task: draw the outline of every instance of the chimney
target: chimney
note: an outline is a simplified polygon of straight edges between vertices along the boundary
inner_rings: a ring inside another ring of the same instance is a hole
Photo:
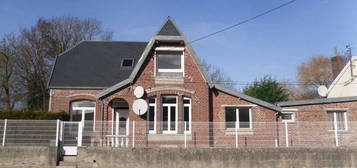
[[[345,64],[345,61],[343,56],[335,56],[331,58],[332,72],[333,78],[335,79],[343,68]]]

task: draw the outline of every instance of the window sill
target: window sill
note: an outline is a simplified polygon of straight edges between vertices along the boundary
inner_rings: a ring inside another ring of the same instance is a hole
[[[337,130],[338,133],[347,134],[351,133],[351,131],[349,130]],[[331,133],[335,132],[335,130],[328,130],[328,132],[332,132]]]
[[[148,134],[148,140],[151,141],[184,141],[185,137],[184,134]],[[192,140],[192,135],[188,134],[186,136],[187,140]]]
[[[184,78],[182,77],[173,77],[161,76],[159,77],[155,77],[155,83],[160,84],[180,84],[184,83]]]
[[[254,134],[253,129],[251,128],[241,128],[239,129],[238,130],[238,135],[250,135]],[[234,128],[229,128],[225,130],[225,134],[228,135],[235,135],[236,133],[236,129]]]
[[[297,122],[295,120],[291,120],[287,121],[282,120],[282,124],[283,123],[287,122],[287,124],[293,124]]]

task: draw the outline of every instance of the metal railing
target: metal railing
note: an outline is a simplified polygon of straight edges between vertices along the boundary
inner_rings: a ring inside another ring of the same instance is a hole
[[[206,148],[238,148],[251,147],[255,148],[276,147],[328,147],[351,146],[357,146],[357,122],[348,122],[344,128],[338,128],[338,124],[325,121],[315,122],[254,122],[250,123],[226,122],[174,122],[170,123],[160,122],[151,123],[144,121],[126,121],[114,122],[106,121],[66,122],[55,120],[50,121],[36,120],[0,120],[0,146],[13,146],[17,145],[26,146],[46,146],[50,145],[55,146],[92,146],[115,147],[142,147],[153,148],[157,147]]]

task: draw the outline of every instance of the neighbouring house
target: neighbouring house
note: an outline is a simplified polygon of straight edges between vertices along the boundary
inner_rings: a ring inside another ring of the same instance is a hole
[[[357,82],[356,77],[357,79],[357,66],[356,68],[357,62],[357,58],[356,56],[352,56],[350,60],[351,61],[348,61],[344,67],[337,76],[331,85],[329,86],[328,91],[327,97],[330,98],[346,97],[357,96]]]
[[[239,132],[240,138],[245,138],[245,145],[267,145],[271,146],[276,143],[276,136],[275,123],[278,119],[281,108],[277,106],[243,94],[234,90],[228,89],[212,82],[200,64],[199,60],[193,48],[187,39],[179,30],[172,20],[168,18],[155,35],[151,37],[149,41],[83,41],[67,51],[57,56],[48,86],[50,93],[49,112],[64,111],[70,113],[70,121],[95,121],[91,127],[94,131],[105,126],[113,127],[107,131],[109,139],[118,134],[125,134],[133,137],[130,122],[135,121],[137,129],[142,129],[146,137],[142,137],[148,143],[163,146],[178,146],[174,141],[182,140],[184,132],[189,134],[187,143],[192,145],[213,146],[222,146],[235,141],[235,131]],[[145,89],[143,99],[147,102],[148,110],[141,116],[133,112],[133,103],[138,99],[134,94],[134,90],[139,86]],[[259,135],[265,137],[264,142],[254,138]],[[247,144],[247,138],[251,141]]]

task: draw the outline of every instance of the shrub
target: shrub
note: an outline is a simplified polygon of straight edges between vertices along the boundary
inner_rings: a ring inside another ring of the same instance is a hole
[[[31,120],[54,120],[59,119],[64,121],[68,121],[69,119],[69,115],[65,112],[55,112],[57,113],[49,112],[38,111],[22,110],[15,110],[11,111],[7,110],[0,110],[0,119],[12,119]]]

